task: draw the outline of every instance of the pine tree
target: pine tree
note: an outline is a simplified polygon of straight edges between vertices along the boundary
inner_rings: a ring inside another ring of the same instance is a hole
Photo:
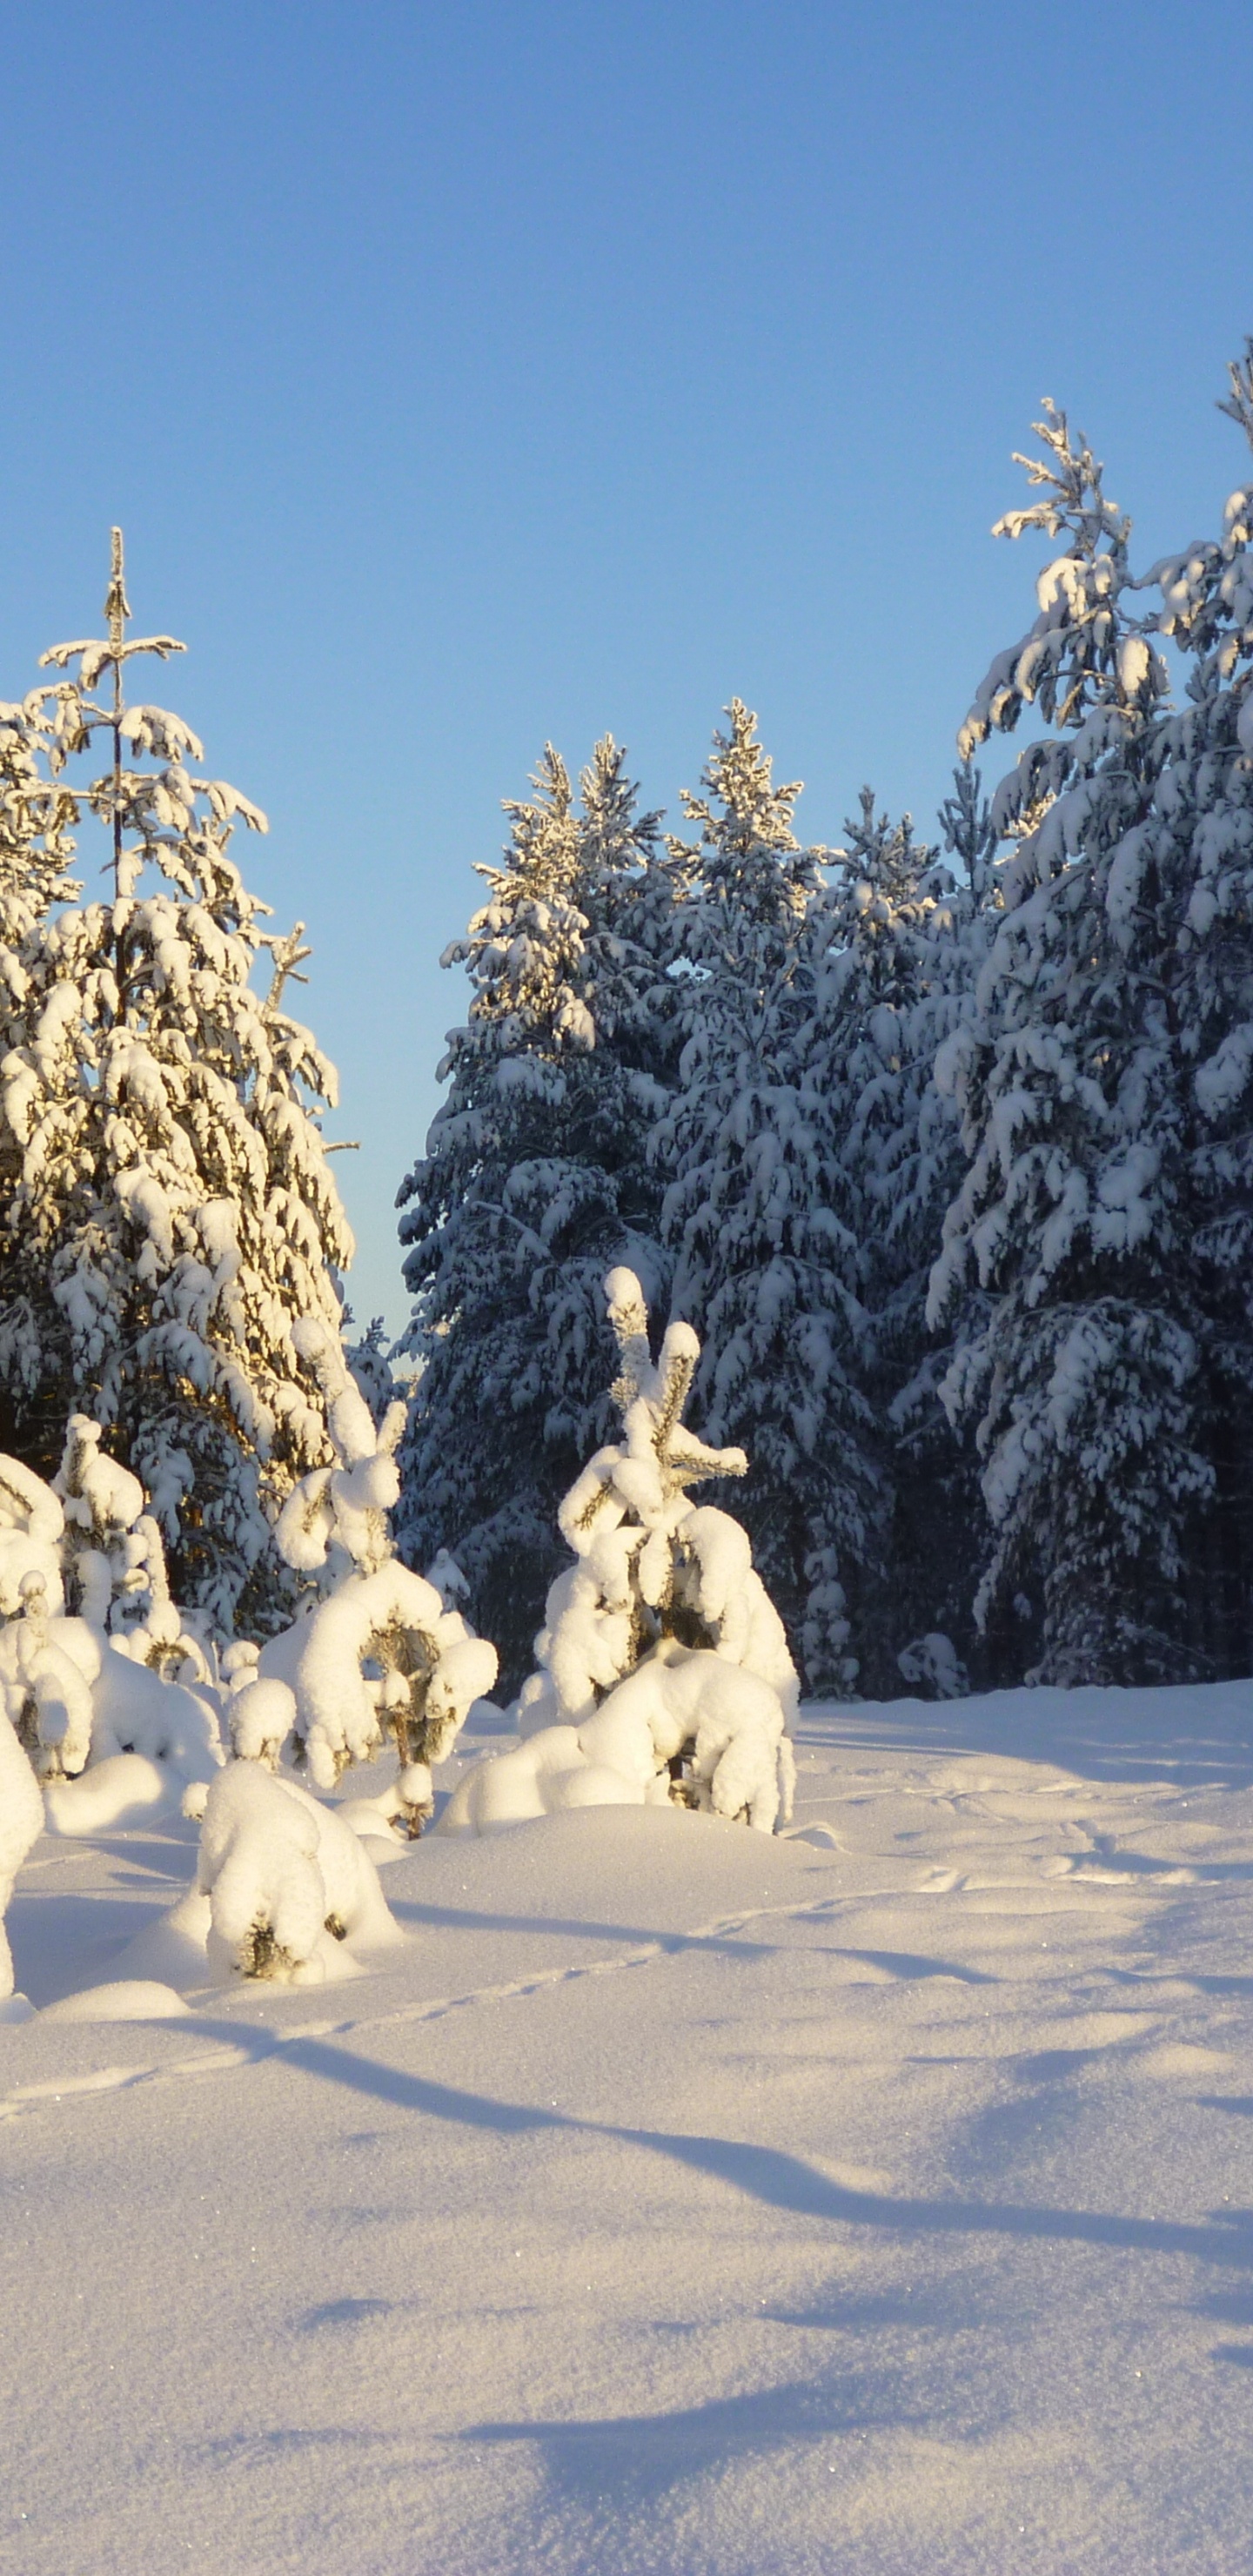
[[[675,1098],[653,1132],[652,1153],[667,1177],[662,1227],[676,1259],[671,1310],[692,1324],[705,1345],[693,1398],[703,1437],[747,1449],[753,1464],[740,1509],[810,1687],[851,1687],[859,1666],[850,1642],[847,1583],[872,1551],[879,1488],[867,1445],[871,1415],[857,1381],[865,1340],[854,1210],[829,1093],[806,1057],[805,1031],[814,1008],[814,950],[807,932],[821,889],[821,851],[802,848],[791,828],[799,784],[776,785],[751,712],[736,698],[703,775],[704,796],[684,793],[683,806],[700,837],[670,844],[672,860],[688,881],[681,933],[689,971],[680,988],[685,1037]]]
[[[314,1314],[339,1327],[334,1273],[353,1250],[318,1124],[318,1107],[335,1099],[335,1072],[282,1001],[306,954],[298,929],[284,939],[269,933],[229,851],[235,822],[263,831],[265,817],[229,786],[197,774],[203,748],[183,720],[156,706],[126,704],[123,675],[135,656],[183,650],[171,637],[128,639],[122,544],[115,530],[106,639],[60,645],[43,659],[64,676],[32,693],[22,713],[28,746],[45,754],[45,785],[13,787],[8,828],[35,831],[43,874],[24,919],[9,920],[0,1006],[0,1167],[5,1179],[0,1287],[0,1359],[18,1454],[45,1473],[54,1465],[70,1410],[101,1423],[111,1450],[140,1477],[173,1555],[171,1571],[178,1597],[218,1625],[276,1614],[268,1523],[295,1479],[327,1454],[322,1395],[292,1340],[293,1317]],[[68,901],[69,828],[90,817],[105,827],[111,888],[105,901]],[[110,765],[82,787],[66,774],[104,735]],[[269,959],[269,993],[253,990],[253,966]]]
[[[609,1346],[599,1287],[607,1264],[627,1260],[655,1293],[666,1277],[657,1241],[659,1190],[645,1147],[663,1085],[671,1005],[664,972],[672,893],[653,814],[641,813],[618,746],[606,736],[581,778],[579,801],[561,757],[548,746],[528,800],[506,802],[512,832],[500,867],[482,867],[491,896],[442,962],[466,965],[474,991],[466,1024],[452,1032],[440,1073],[450,1087],[420,1160],[400,1189],[406,1283],[416,1302],[407,1342],[421,1370],[402,1458],[401,1547],[416,1567],[447,1547],[468,1579],[473,1621],[498,1642],[507,1687],[521,1679],[560,1553],[555,1507],[583,1452],[603,1434]]]
[[[1194,1113],[1179,1006],[1181,944],[1190,885],[1160,824],[1175,792],[1164,776],[1173,736],[1161,704],[1168,680],[1148,619],[1132,613],[1128,521],[1103,494],[1101,467],[1051,406],[1038,427],[1047,453],[1024,463],[1045,498],[999,524],[1011,536],[1034,528],[1065,544],[1038,581],[1040,612],[1029,634],[994,663],[967,723],[963,750],[1037,706],[1046,726],[995,795],[992,820],[1011,848],[998,873],[1003,910],[980,981],[977,1011],[943,1050],[940,1067],[960,1108],[970,1169],[948,1213],[931,1299],[934,1316],[952,1315],[973,1283],[989,1301],[949,1371],[946,1393],[956,1417],[975,1418],[995,1539],[977,1603],[1013,1679],[1011,1605],[1035,1615],[1039,1678],[1064,1683],[1166,1679],[1203,1667],[1206,1647],[1188,1588],[1199,1514],[1214,1489],[1204,1421],[1204,1322],[1190,1251]]]

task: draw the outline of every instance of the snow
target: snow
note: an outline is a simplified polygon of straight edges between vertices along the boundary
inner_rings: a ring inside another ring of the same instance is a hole
[[[187,2014],[188,2007],[183,1997],[167,1986],[152,1980],[132,1979],[112,1982],[61,1998],[43,2009],[45,2018],[57,2023],[104,2023],[174,2019]]]
[[[162,1808],[171,1802],[171,1778],[166,1768],[135,1751],[106,1756],[75,1777],[52,1780],[44,1788],[47,1831],[70,1838],[100,1834],[123,1821],[129,1822],[146,1809]]]
[[[14,2368],[0,2415],[0,2567],[28,2576],[115,2576],[187,2563],[219,2576],[588,2576],[1130,2576],[1223,2576],[1245,2564],[1253,2491],[1253,2239],[1246,2152],[1253,2083],[1248,1916],[1253,1867],[1253,1684],[1181,1690],[1016,1692],[965,1701],[801,1708],[797,1824],[773,1838],[665,1806],[559,1812],[490,1836],[398,1845],[386,1888],[403,1941],[371,1954],[353,1984],[320,1990],[208,1977],[202,1947],[167,1911],[194,1919],[195,1828],[168,1808],[99,1840],[41,1840],[20,1873],[8,1925],[32,2017],[0,2019],[1,2298]],[[491,1740],[482,1707],[437,1783],[446,1792]],[[243,1762],[227,1769],[293,1806],[287,1785]]]

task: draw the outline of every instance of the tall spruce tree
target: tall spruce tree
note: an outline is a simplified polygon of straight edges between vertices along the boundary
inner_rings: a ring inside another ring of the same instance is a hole
[[[294,1480],[326,1455],[323,1398],[291,1339],[295,1316],[317,1314],[338,1329],[334,1276],[353,1250],[318,1124],[319,1106],[335,1100],[334,1070],[283,1005],[283,988],[308,950],[261,927],[266,908],[246,891],[229,847],[235,822],[264,831],[264,816],[223,782],[197,775],[203,748],[183,720],[156,706],[126,703],[123,678],[134,658],[183,650],[171,637],[129,638],[121,539],[115,530],[105,639],[59,645],[43,659],[63,675],[3,715],[9,746],[0,875],[24,866],[25,888],[3,897],[0,1026],[0,1364],[15,1451],[45,1475],[54,1468],[71,1410],[102,1423],[110,1450],[139,1475],[172,1551],[176,1593],[221,1627],[278,1614],[269,1522]],[[72,828],[92,818],[104,828],[109,886],[104,900],[82,904],[69,876]],[[71,769],[104,739],[105,770],[77,786]],[[267,994],[249,981],[259,961],[271,971]]]
[[[965,878],[957,882],[935,849],[914,840],[910,816],[897,825],[877,813],[868,787],[842,846],[830,852],[830,885],[813,907],[810,936],[815,955],[812,1017],[799,1033],[797,1051],[834,1134],[847,1205],[856,1210],[857,1288],[866,1323],[860,1377],[873,1414],[872,1447],[882,1487],[882,1553],[878,1580],[863,1574],[863,1686],[890,1696],[900,1687],[902,1652],[914,1672],[918,1640],[942,1632],[956,1647],[952,1656],[933,1646],[928,1659],[955,1675],[968,1642],[980,1518],[969,1453],[954,1439],[937,1392],[948,1355],[926,1326],[927,1283],[945,1209],[961,1179],[963,1160],[955,1114],[933,1079],[936,1054],[969,1007],[976,882],[982,886],[987,827],[976,784],[963,775],[944,822],[951,849],[961,845]]]
[[[1193,851],[1166,823],[1177,799],[1177,723],[1162,707],[1168,680],[1149,617],[1135,615],[1126,518],[1103,494],[1101,467],[1051,406],[1038,428],[1046,453],[1024,463],[1043,499],[999,524],[1010,536],[1034,529],[1065,543],[1038,580],[1039,614],[1027,636],[994,663],[967,722],[964,749],[1036,708],[1045,728],[995,795],[993,819],[1011,849],[999,872],[1003,910],[980,981],[977,1010],[942,1050],[941,1069],[960,1108],[970,1169],[948,1213],[931,1312],[950,1316],[973,1283],[989,1302],[949,1372],[946,1393],[956,1416],[976,1419],[994,1539],[977,1606],[1013,1679],[1012,1603],[1035,1614],[1036,1676],[1056,1682],[1158,1680],[1208,1668],[1205,1608],[1194,1583],[1201,1516],[1215,1489],[1205,1401],[1207,1324],[1194,1255],[1197,1116],[1184,983]]]
[[[1112,878],[1111,903],[1118,925],[1138,918],[1174,886],[1177,925],[1166,1001],[1180,1069],[1180,1133],[1186,1152],[1186,1199],[1181,1189],[1181,1213],[1199,1341],[1205,1450],[1213,1481],[1214,1505],[1199,1529],[1189,1588],[1214,1668],[1243,1675],[1253,1668],[1253,979],[1253,489],[1247,481],[1227,499],[1221,538],[1196,542],[1158,564],[1147,578],[1161,593],[1158,627],[1186,657],[1185,704],[1158,727],[1152,811],[1143,829],[1124,842]],[[1253,443],[1253,340],[1229,370],[1230,393],[1220,406]]]
[[[506,802],[512,832],[500,866],[482,866],[491,896],[442,961],[466,966],[473,990],[466,1024],[452,1031],[439,1075],[450,1084],[420,1160],[399,1191],[405,1281],[416,1302],[406,1344],[421,1368],[402,1456],[401,1548],[420,1567],[445,1546],[468,1578],[472,1619],[497,1642],[506,1688],[526,1672],[548,1585],[562,1562],[555,1508],[586,1450],[607,1432],[611,1352],[600,1287],[607,1267],[626,1263],[663,1302],[668,1268],[659,1244],[660,1184],[645,1151],[674,1044],[672,991],[665,976],[673,910],[672,875],[658,843],[658,816],[640,811],[621,748],[605,736],[575,790],[561,757],[548,746],[527,800]]]
[[[685,792],[682,805],[699,836],[669,844],[686,884],[681,937],[688,971],[679,984],[684,1041],[674,1099],[654,1130],[651,1151],[667,1179],[662,1226],[675,1263],[671,1311],[696,1327],[703,1345],[693,1404],[704,1438],[747,1449],[752,1467],[738,1507],[811,1689],[852,1687],[859,1655],[851,1593],[874,1550],[881,1491],[870,1451],[870,1411],[859,1383],[866,1347],[854,1195],[842,1160],[836,1106],[804,1043],[814,1007],[815,953],[809,925],[821,891],[821,851],[802,848],[791,827],[799,784],[776,785],[751,712],[736,698],[701,779],[704,795]]]

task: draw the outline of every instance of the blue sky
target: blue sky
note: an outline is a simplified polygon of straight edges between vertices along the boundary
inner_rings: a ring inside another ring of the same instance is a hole
[[[268,808],[272,836],[241,852],[251,884],[314,940],[307,1014],[343,1074],[335,1133],[364,1140],[337,1164],[362,1249],[349,1289],[358,1314],[404,1319],[392,1200],[438,1100],[433,1071],[462,989],[436,962],[476,899],[472,865],[499,852],[501,796],[519,793],[546,736],[577,766],[604,729],[625,740],[648,800],[674,811],[732,691],[757,708],[780,774],[807,780],[798,820],[811,839],[834,840],[864,778],[925,825],[947,787],[954,733],[990,655],[1028,622],[1037,554],[989,541],[1042,393],[1066,403],[1108,464],[1108,489],[1134,514],[1142,560],[1212,529],[1245,464],[1239,434],[1212,407],[1253,316],[1252,16],[1246,0],[1145,1],[1043,16],[998,5],[827,6],[471,0],[436,6],[259,0],[104,9],[70,0],[9,27],[3,117],[6,391],[0,414],[0,696],[23,692],[45,643],[94,628],[114,518],[124,523],[137,622],[184,636],[189,655],[160,691],[204,734],[210,764]]]

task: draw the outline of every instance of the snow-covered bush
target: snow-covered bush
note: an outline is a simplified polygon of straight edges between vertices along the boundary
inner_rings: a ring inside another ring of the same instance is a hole
[[[28,1597],[27,1586],[43,1589],[47,1608],[57,1614],[65,1603],[60,1559],[65,1517],[58,1498],[41,1479],[15,1459],[0,1456],[0,1617],[11,1619],[22,1611]]]
[[[289,1778],[274,1776],[259,1762],[240,1760],[219,1771],[209,1790],[201,1831],[197,1884],[210,1909],[206,1951],[211,1972],[305,1984],[353,1973],[360,1953],[402,1939],[385,1903],[374,1867],[352,1826]]]
[[[66,1789],[88,1768],[136,1754],[168,1773],[171,1784],[207,1779],[221,1759],[215,1700],[203,1651],[170,1601],[162,1540],[138,1481],[100,1451],[98,1425],[73,1416],[56,1485],[50,1487],[13,1459],[0,1459],[0,1706],[42,1781],[56,1785],[53,1818],[60,1830],[74,1831],[75,1802]],[[97,1775],[93,1783],[92,1815],[99,1811],[104,1787]]]
[[[306,1763],[315,1788],[330,1789],[350,1764],[373,1761],[390,1738],[399,1760],[396,1808],[416,1835],[433,1807],[430,1768],[444,1759],[473,1701],[491,1689],[498,1668],[495,1649],[470,1633],[460,1612],[446,1607],[437,1587],[401,1564],[393,1553],[387,1514],[399,1493],[395,1451],[405,1417],[404,1402],[393,1403],[377,1426],[335,1336],[313,1320],[295,1327],[300,1347],[323,1392],[335,1466],[314,1471],[294,1490],[277,1524],[277,1545],[292,1568],[328,1587],[297,1622],[253,1657],[240,1647],[229,1654],[230,1736],[235,1755],[276,1769],[284,1755]]]
[[[284,1560],[299,1573],[320,1576],[320,1589],[329,1589],[351,1567],[366,1575],[377,1571],[394,1554],[388,1516],[400,1493],[395,1453],[405,1426],[406,1406],[403,1397],[392,1398],[377,1421],[355,1377],[341,1340],[321,1319],[309,1317],[293,1324],[293,1341],[316,1380],[322,1396],[335,1463],[310,1472],[293,1491],[279,1519],[275,1537]]]
[[[98,1643],[84,1622],[47,1614],[47,1594],[37,1578],[28,1577],[22,1612],[0,1629],[0,1702],[41,1779],[70,1778],[83,1771],[91,1755],[94,1720],[92,1683],[98,1676],[101,1657]]]
[[[897,1664],[902,1678],[908,1683],[924,1690],[934,1698],[949,1701],[969,1694],[969,1677],[952,1641],[945,1633],[936,1631],[923,1635],[898,1653]]]
[[[164,1542],[139,1480],[101,1449],[101,1426],[84,1415],[70,1416],[62,1462],[51,1487],[63,1510],[62,1555],[68,1608],[124,1646],[133,1661],[145,1664],[166,1680],[183,1680],[208,1685],[213,1680],[202,1640],[171,1598]]]
[[[471,1830],[556,1806],[677,1800],[772,1829],[782,1803],[790,1809],[793,1766],[787,1731],[799,1688],[780,1619],[753,1567],[747,1535],[727,1513],[691,1503],[688,1488],[713,1476],[743,1476],[747,1463],[741,1450],[714,1451],[688,1431],[681,1418],[700,1355],[699,1339],[684,1321],[670,1323],[655,1367],[650,1358],[647,1309],[635,1275],[619,1267],[604,1283],[623,1368],[613,1392],[622,1417],[622,1439],[598,1451],[560,1505],[560,1527],[578,1562],[549,1589],[547,1622],[536,1643],[541,1670],[525,1685],[519,1706],[521,1746],[480,1765],[461,1782],[442,1823],[446,1831]]]

